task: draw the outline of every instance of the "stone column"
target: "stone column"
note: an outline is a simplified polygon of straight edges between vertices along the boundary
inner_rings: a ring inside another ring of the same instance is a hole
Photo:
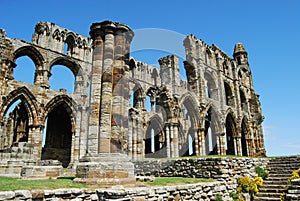
[[[234,139],[234,145],[235,155],[238,156],[242,156],[242,152],[241,141],[241,137],[239,136],[235,136]]]
[[[220,151],[219,150],[220,153],[218,154],[222,155],[226,155],[225,139],[225,132],[221,133],[220,132],[219,141],[219,149]]]
[[[102,82],[101,91],[100,112],[101,110],[100,117],[99,142],[99,146],[98,151],[100,153],[110,153],[111,126],[112,114],[112,77],[113,64],[114,56],[113,51],[114,53],[114,41],[113,26],[108,26],[105,30],[106,32],[104,44],[104,52],[103,65]]]
[[[133,149],[132,151],[133,147],[132,143],[133,137],[133,117],[132,119],[131,114],[129,114],[130,116],[128,122],[129,120],[128,125],[128,134],[127,153],[130,159],[132,159],[133,155]]]
[[[113,94],[113,78],[114,72],[119,72],[119,67],[124,67],[122,60],[118,60],[119,55],[123,54],[124,44],[117,38],[115,43],[115,36],[119,29],[123,29],[124,27],[129,30],[131,29],[126,25],[109,21],[106,21],[92,24],[90,34],[94,42],[93,65],[91,88],[90,111],[88,149],[91,154],[88,154],[80,160],[80,164],[76,168],[76,181],[83,183],[104,184],[108,184],[112,185],[119,184],[129,184],[135,182],[134,173],[134,165],[130,162],[128,157],[121,153],[111,153],[111,144],[113,112],[112,106]],[[135,136],[134,129],[136,128],[132,128],[132,134]],[[117,143],[123,139],[119,136]],[[133,144],[135,140],[137,138],[133,137]],[[123,49],[120,51],[117,49],[119,48]],[[114,67],[116,67],[116,71],[114,71]],[[116,75],[120,75],[122,74],[116,73]]]
[[[177,123],[171,123],[170,126],[171,130],[170,128],[170,136],[171,140],[170,138],[171,150],[171,158],[174,158],[179,157],[179,153],[178,140],[178,127]]]
[[[170,145],[171,147],[170,140],[170,129],[168,123],[165,128],[166,138],[166,146],[167,158],[170,158],[171,156],[171,152],[170,154],[171,149]]]
[[[200,146],[200,142],[199,144],[200,140],[199,138],[198,131],[200,129],[196,128],[193,130],[194,134],[195,145],[195,149],[194,152],[195,150],[195,155],[198,156],[200,155],[200,148],[199,150]]]
[[[91,80],[90,95],[90,106],[89,111],[88,130],[88,134],[87,153],[94,154],[98,153],[99,133],[99,124],[100,108],[101,92],[102,84],[101,86],[102,78],[103,56],[103,32],[92,29],[93,25],[92,25],[90,34],[91,34],[93,41],[93,60]]]

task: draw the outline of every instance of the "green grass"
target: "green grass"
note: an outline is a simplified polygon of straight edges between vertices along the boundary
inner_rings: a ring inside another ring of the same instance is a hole
[[[27,190],[40,189],[47,190],[63,188],[86,188],[89,186],[82,184],[72,182],[72,178],[53,179],[41,180],[22,180],[14,178],[12,178],[0,177],[0,191],[21,190]]]
[[[191,184],[203,182],[211,182],[215,181],[211,179],[197,178],[192,178],[174,177],[156,177],[154,181],[153,182],[149,181],[148,180],[147,185],[154,186],[165,186],[172,185],[187,184]]]

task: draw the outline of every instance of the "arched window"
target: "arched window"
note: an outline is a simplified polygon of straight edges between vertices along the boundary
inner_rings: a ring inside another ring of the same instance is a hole
[[[226,118],[226,139],[227,147],[226,154],[229,155],[235,155],[235,147],[234,138],[236,135],[236,126],[233,118],[231,114],[228,114]]]
[[[66,90],[67,93],[71,93],[71,95],[74,91],[75,78],[74,75],[71,70],[66,67],[67,66],[59,65],[53,65],[51,69],[51,76],[49,80],[49,84],[51,89],[56,90],[58,91],[62,89]]]
[[[145,148],[145,157],[148,158],[166,157],[165,141],[164,132],[161,122],[156,118],[151,118],[150,121],[149,125],[146,131]]]
[[[245,119],[243,119],[242,122],[241,127],[242,131],[241,136],[242,152],[243,157],[244,156],[248,156],[249,155],[248,153],[247,138],[249,137],[248,134],[248,130],[247,125]]]
[[[206,154],[209,155],[217,154],[217,143],[216,136],[214,130],[215,129],[213,123],[215,117],[213,114],[212,108],[211,108],[207,111],[205,119],[205,146]]]
[[[27,56],[21,56],[23,57],[19,57],[16,61],[17,66],[14,68],[13,75],[14,79],[20,81],[31,84],[34,84],[34,77],[36,68],[34,62]]]
[[[28,142],[29,128],[28,124],[29,122],[29,116],[25,106],[25,103],[19,99],[18,99],[9,107],[4,115],[4,122],[3,120],[4,126],[4,130],[2,130],[1,141],[1,149],[6,149],[20,142]]]
[[[231,106],[235,107],[234,106],[234,99],[232,91],[230,85],[226,82],[224,82],[225,96],[226,101],[226,105]]]
[[[206,97],[216,100],[218,100],[218,91],[216,83],[212,77],[209,73],[205,73],[204,76],[206,87],[205,85],[206,89]]]
[[[65,103],[60,103],[55,106],[48,114],[45,124],[43,139],[42,160],[50,160],[48,159],[58,160],[62,163],[63,167],[67,167],[69,165],[71,157],[71,151],[72,131],[72,127],[70,115],[71,111]]]
[[[67,36],[67,37],[65,41],[64,48],[64,54],[69,55],[67,56],[72,56],[75,52],[74,53],[75,44],[75,40],[73,36],[71,35]]]
[[[246,97],[243,91],[240,89],[240,101],[241,107],[243,111],[247,111],[248,110],[247,106],[247,102]]]

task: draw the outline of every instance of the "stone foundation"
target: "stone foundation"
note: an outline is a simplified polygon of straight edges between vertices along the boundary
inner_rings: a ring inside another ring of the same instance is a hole
[[[130,162],[128,157],[126,155],[115,153],[117,154],[108,154],[102,153],[95,155],[91,155],[84,157],[76,167],[76,177],[74,181],[76,182],[90,184],[94,185],[98,184],[105,185],[132,184],[135,184],[134,169],[134,165]]]
[[[210,183],[200,183],[194,184],[182,185],[159,187],[153,187],[125,188],[120,187],[117,189],[100,189],[96,190],[88,189],[67,189],[45,190],[31,190],[33,191],[26,190],[10,191],[0,192],[0,200],[22,200],[26,201],[33,200],[74,200],[79,201],[114,200],[123,201],[127,200],[129,201],[134,200],[138,201],[155,200],[215,200],[217,196],[221,196],[223,200],[229,200],[229,193],[233,190],[227,187],[224,182],[212,182]]]

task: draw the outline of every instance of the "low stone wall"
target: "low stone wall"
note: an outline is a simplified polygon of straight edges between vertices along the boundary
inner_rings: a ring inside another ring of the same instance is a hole
[[[151,187],[125,188],[103,189],[93,190],[89,189],[68,189],[46,190],[31,190],[33,191],[24,190],[0,192],[0,200],[22,200],[26,201],[37,200],[43,200],[47,201],[54,200],[64,201],[68,200],[79,201],[108,200],[129,201],[133,201],[170,200],[168,201],[177,200],[203,200],[201,201],[210,200],[215,200],[217,196],[221,196],[223,200],[229,200],[229,192],[233,189],[229,189],[224,182],[212,182],[208,183],[200,183],[194,184],[182,185],[159,187]]]
[[[150,176],[152,175],[156,177],[187,177],[206,178],[210,178],[214,179],[218,181],[225,181],[228,185],[232,184],[236,184],[237,178],[243,175],[247,175],[251,177],[256,177],[255,169],[257,166],[266,167],[269,160],[268,158],[232,158],[220,157],[218,158],[188,158],[172,159],[168,160],[162,159],[149,160],[135,161],[135,175],[140,176]]]
[[[300,200],[300,179],[295,179],[291,181],[291,184],[288,189],[286,196],[286,200],[289,201],[296,201]]]

